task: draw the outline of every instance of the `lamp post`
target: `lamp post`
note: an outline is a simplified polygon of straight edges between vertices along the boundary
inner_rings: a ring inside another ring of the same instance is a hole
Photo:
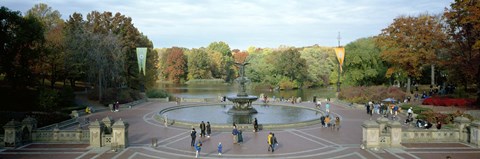
[[[343,63],[345,56],[345,50],[344,48],[340,46],[340,41],[341,37],[340,36],[340,31],[338,34],[337,40],[338,38],[338,47],[334,48],[335,50],[336,56],[339,63],[338,75],[337,86],[337,92],[340,92],[340,80],[341,72],[343,71],[342,68]]]

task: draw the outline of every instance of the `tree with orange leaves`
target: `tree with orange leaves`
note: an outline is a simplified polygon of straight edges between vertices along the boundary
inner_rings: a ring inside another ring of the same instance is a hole
[[[168,49],[167,50],[168,55],[166,61],[166,67],[164,71],[163,72],[167,79],[174,82],[175,83],[180,83],[180,81],[186,77],[187,65],[186,57],[184,54],[182,49],[177,47],[173,47]]]
[[[445,42],[446,36],[442,29],[439,17],[426,14],[416,16],[401,16],[395,19],[393,23],[388,27],[382,30],[382,32],[377,39],[377,43],[382,49],[381,58],[391,64],[391,68],[387,72],[391,73],[396,72],[405,71],[408,77],[407,86],[407,92],[410,92],[410,78],[413,77],[417,78],[422,77],[422,71],[426,66],[430,66],[438,63],[437,54],[441,49]],[[389,77],[391,74],[387,74]]]
[[[460,77],[466,89],[468,87],[467,82],[476,82],[477,88],[477,103],[480,103],[480,30],[480,2],[477,0],[455,0],[455,2],[451,4],[450,8],[446,8],[444,15],[446,19],[447,27],[447,32],[451,41],[453,41],[453,44],[446,59],[446,62],[450,69],[451,77]]]

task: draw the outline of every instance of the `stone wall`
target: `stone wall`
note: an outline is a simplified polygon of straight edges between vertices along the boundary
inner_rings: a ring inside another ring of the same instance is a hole
[[[54,125],[56,126],[52,129],[50,128],[54,126],[45,127],[41,129],[36,129],[36,120],[30,117],[28,117],[21,122],[13,120],[3,126],[5,133],[0,138],[0,147],[15,148],[28,143],[42,142],[40,143],[89,143],[91,147],[110,147],[115,150],[127,147],[128,145],[128,124],[120,119],[116,123],[109,117],[104,118],[101,123],[97,121],[92,122],[89,127],[89,130],[83,130],[79,128],[72,130],[61,130],[59,125],[71,125],[72,121],[77,121],[73,120],[65,121]]]
[[[471,122],[468,118],[462,117],[458,117],[454,119],[455,127],[451,128],[436,129],[436,128],[427,129],[409,128],[403,128],[398,121],[390,121],[385,118],[381,117],[376,120],[369,120],[365,121],[362,126],[363,131],[362,142],[362,147],[365,148],[392,147],[397,147],[401,146],[400,143],[429,143],[452,142],[459,142],[469,144],[480,147],[480,121]]]

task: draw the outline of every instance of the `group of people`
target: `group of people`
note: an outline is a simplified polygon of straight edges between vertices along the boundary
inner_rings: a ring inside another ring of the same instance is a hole
[[[373,114],[374,113],[384,115],[384,117],[390,117],[393,119],[395,119],[397,117],[398,113],[400,110],[399,106],[396,104],[392,103],[388,105],[383,103],[369,101],[369,102],[365,104],[366,112],[368,115],[372,116]]]
[[[194,127],[191,131],[190,133],[191,139],[191,147],[194,147],[196,152],[195,158],[199,158],[198,157],[200,154],[201,148],[203,145],[202,141],[199,139],[197,142],[196,137],[197,133]],[[201,131],[199,136],[201,137],[205,137],[209,138],[211,134],[211,127],[210,122],[207,121],[206,125],[203,120],[202,122],[201,120],[200,127],[200,131]],[[218,145],[218,154],[221,155],[222,151],[222,145],[220,142]]]
[[[320,118],[322,126],[323,127],[327,128],[329,127],[333,130],[335,130],[336,128],[337,132],[340,128],[340,117],[336,116],[334,120],[332,119],[331,119],[330,115],[325,115],[327,116],[321,116]]]
[[[275,147],[278,145],[277,138],[276,138],[274,133],[270,132],[268,136],[267,135],[268,151],[271,151],[273,153],[275,151]]]
[[[120,105],[118,101],[117,101],[112,105],[111,110],[113,112],[118,112],[119,111],[119,107]]]

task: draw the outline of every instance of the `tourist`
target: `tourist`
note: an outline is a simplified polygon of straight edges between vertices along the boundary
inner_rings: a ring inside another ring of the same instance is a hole
[[[195,145],[194,146],[196,138],[196,133],[195,128],[192,128],[190,135],[191,135],[191,147],[194,147]]]
[[[408,115],[407,117],[410,118],[412,118],[413,111],[411,106],[407,111]]]
[[[322,127],[325,127],[325,116],[322,115],[320,118]]]
[[[325,106],[327,114],[329,114],[330,110],[330,104],[327,102]]]
[[[254,128],[254,132],[258,132],[258,122],[257,118],[255,118],[253,124]]]
[[[181,99],[178,97],[177,96],[175,100],[177,105],[180,105]]]
[[[425,129],[429,129],[434,125],[428,121],[427,122],[425,125]]]
[[[237,136],[238,134],[238,143],[243,143],[243,139],[242,130],[239,130]]]
[[[205,134],[206,126],[204,122],[205,121],[201,121],[200,127],[201,131],[200,137],[205,137]]]
[[[441,129],[442,125],[443,124],[439,121],[437,121],[436,129],[437,127],[437,129]]]
[[[317,97],[315,96],[313,96],[313,103],[316,104],[317,102]]]
[[[272,152],[274,152],[276,145],[278,145],[277,139],[276,138],[273,132],[272,135],[271,140],[272,148]]]
[[[238,143],[238,133],[239,133],[236,126],[234,126],[232,132],[233,138],[233,142],[234,144]]]
[[[114,106],[115,112],[118,112],[119,110],[119,102],[118,100]]]
[[[220,141],[217,147],[217,151],[219,156],[223,155],[222,154],[222,150],[223,146],[222,145]]]
[[[207,133],[207,137],[209,138],[211,134],[211,126],[208,120],[207,122],[206,129]]]
[[[330,125],[330,117],[327,115],[325,118],[325,125],[326,123],[325,127],[329,127]]]
[[[339,131],[340,125],[340,118],[337,116],[335,120],[335,126],[337,130],[338,131]]]
[[[272,151],[270,150],[273,149],[272,144],[273,143],[272,140],[272,134],[271,131],[267,137],[268,149],[268,151]]]
[[[168,127],[168,118],[167,114],[164,114],[164,123],[165,127]]]
[[[202,143],[200,140],[195,144],[195,148],[196,152],[195,158],[199,158],[198,157],[200,154],[201,149],[202,145]]]

